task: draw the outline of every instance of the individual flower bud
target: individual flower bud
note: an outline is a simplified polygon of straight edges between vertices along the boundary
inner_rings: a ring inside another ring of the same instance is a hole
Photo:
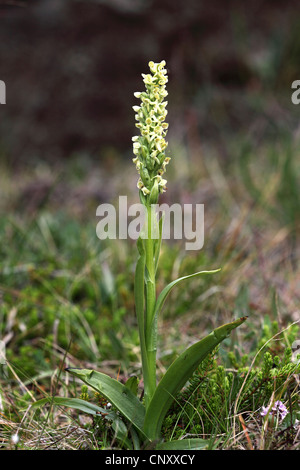
[[[140,168],[140,176],[145,186],[148,187],[150,184],[150,178],[149,173],[146,167],[145,168],[144,166]]]
[[[141,152],[144,159],[148,159],[147,158],[149,154],[149,151],[147,146],[146,145],[142,145],[141,148]]]
[[[152,156],[147,155],[145,162],[147,167],[150,172],[153,170],[154,170],[155,162],[151,157]]]
[[[160,174],[156,177],[158,184],[160,193],[161,192],[165,192],[166,188],[166,186],[167,180],[163,179]]]
[[[133,153],[136,155],[138,155],[139,151],[140,147],[141,149],[141,144],[138,142],[134,142],[133,145]]]
[[[157,179],[156,179],[150,193],[149,198],[149,203],[152,204],[157,204],[159,195],[159,185]]]
[[[144,196],[149,195],[150,193],[149,189],[144,186],[141,188],[141,190]]]

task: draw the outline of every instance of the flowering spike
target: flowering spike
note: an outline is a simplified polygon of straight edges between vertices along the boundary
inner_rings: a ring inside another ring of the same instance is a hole
[[[159,194],[165,191],[167,181],[162,176],[171,157],[166,157],[165,152],[168,144],[165,140],[168,128],[168,124],[164,122],[167,112],[166,107],[168,102],[163,100],[168,94],[166,90],[166,83],[168,82],[167,71],[165,68],[166,63],[164,60],[159,63],[149,62],[149,67],[152,74],[142,74],[146,92],[135,92],[134,96],[142,101],[140,106],[133,106],[133,109],[136,113],[135,117],[137,122],[136,127],[140,129],[141,136],[136,136],[132,138],[133,142],[133,152],[136,157],[133,160],[140,175],[137,185],[143,195],[150,204],[157,202]]]

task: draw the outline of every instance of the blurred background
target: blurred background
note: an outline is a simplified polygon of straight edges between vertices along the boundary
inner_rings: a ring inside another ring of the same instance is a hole
[[[53,360],[54,344],[67,348],[71,331],[78,340],[72,346],[73,358],[95,361],[101,358],[124,357],[124,347],[132,356],[137,339],[131,327],[134,322],[132,288],[136,251],[133,243],[117,241],[102,243],[96,237],[96,208],[100,203],[114,201],[120,193],[137,203],[136,171],[132,161],[132,136],[136,134],[133,107],[137,103],[132,93],[143,90],[141,73],[148,73],[148,62],[166,60],[169,75],[168,154],[173,158],[167,170],[168,190],[162,197],[162,202],[205,203],[205,245],[199,253],[186,252],[174,242],[164,244],[157,288],[178,274],[222,266],[222,273],[214,280],[204,280],[187,291],[179,290],[165,313],[165,321],[171,318],[166,339],[171,349],[177,346],[174,337],[190,334],[200,318],[209,329],[238,315],[251,315],[247,327],[250,349],[259,343],[258,333],[273,319],[281,324],[299,320],[299,173],[300,107],[291,103],[292,82],[300,79],[300,3],[295,0],[211,1],[193,0],[178,1],[170,0],[1,0],[0,5],[0,79],[6,83],[6,104],[0,106],[0,205],[1,217],[0,278],[2,333],[15,361],[19,360],[28,373],[34,373],[37,363],[46,368],[40,345],[46,339],[51,344],[48,360]],[[26,363],[15,351],[25,347]]]
[[[169,105],[170,135],[182,139],[189,135],[204,144],[211,143],[225,158],[229,152],[226,144],[228,137],[251,136],[257,143],[266,138],[274,140],[283,133],[296,135],[299,130],[299,111],[291,102],[291,83],[300,76],[299,54],[300,50],[300,7],[298,1],[255,0],[247,4],[237,1],[222,2],[217,0],[208,2],[193,0],[180,1],[162,0],[22,0],[0,2],[0,44],[1,78],[7,85],[7,105],[1,107],[1,153],[15,164],[29,164],[32,159],[52,161],[84,153],[99,161],[108,152],[126,153],[131,151],[131,136],[134,131],[133,114],[131,107],[134,103],[133,92],[142,88],[141,73],[147,71],[149,60],[159,61],[165,58],[169,71]]]

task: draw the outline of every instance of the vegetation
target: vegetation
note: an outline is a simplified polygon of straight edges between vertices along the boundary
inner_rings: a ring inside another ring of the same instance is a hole
[[[299,198],[295,143],[284,135],[277,142],[268,142],[257,152],[248,141],[227,142],[232,154],[230,161],[224,161],[208,148],[200,161],[197,150],[188,158],[188,144],[174,140],[171,152],[176,163],[168,176],[176,190],[171,189],[165,200],[184,202],[187,192],[192,200],[205,202],[206,243],[203,251],[187,253],[180,242],[163,243],[155,280],[160,293],[176,278],[181,279],[213,267],[215,275],[190,279],[187,287],[167,291],[171,299],[165,306],[154,331],[160,339],[155,358],[148,359],[152,349],[147,349],[147,335],[143,346],[143,330],[153,338],[153,332],[141,327],[140,299],[133,294],[137,283],[145,284],[147,310],[151,320],[158,308],[153,298],[149,250],[155,246],[139,246],[140,257],[136,263],[136,246],[128,240],[99,240],[96,236],[96,221],[91,218],[99,202],[93,194],[71,192],[75,187],[87,188],[96,166],[86,158],[79,158],[53,170],[45,165],[32,172],[13,173],[9,165],[3,165],[1,176],[1,208],[5,213],[0,222],[1,244],[0,288],[1,296],[0,334],[4,345],[6,362],[1,366],[1,447],[7,449],[111,449],[148,447],[149,440],[141,441],[137,431],[145,431],[119,403],[119,395],[125,392],[135,397],[136,408],[146,402],[146,413],[157,393],[155,378],[167,377],[168,390],[174,391],[174,404],[168,403],[162,422],[157,422],[151,438],[160,449],[160,431],[167,447],[186,439],[189,445],[207,449],[299,449],[299,361],[293,351],[299,337],[299,318],[297,286],[297,240],[299,225]],[[222,324],[244,316],[249,319],[228,337],[220,334],[221,345],[214,344],[205,353],[205,359],[190,370],[183,388],[171,386],[170,365],[191,345]],[[128,161],[103,159],[97,182],[104,187],[108,177],[117,191],[111,199],[124,192],[123,174],[127,172]],[[159,185],[147,188],[147,176],[139,166],[141,198],[152,198]],[[61,182],[68,175],[69,193],[66,199]],[[103,392],[94,385],[100,381],[107,387]],[[164,190],[166,181],[161,178],[156,180]],[[137,270],[144,255],[142,276]],[[48,184],[39,187],[37,183],[46,179]],[[134,200],[134,190],[125,191]],[[81,384],[78,377],[96,390]],[[144,382],[138,382],[142,370]]]
[[[195,181],[198,177],[205,201],[206,233],[205,250],[186,253],[178,242],[163,243],[157,276],[158,290],[177,275],[184,276],[193,270],[224,265],[221,273],[195,281],[186,289],[173,290],[159,323],[160,347],[158,353],[159,376],[185,347],[199,337],[199,330],[208,332],[222,321],[228,321],[234,316],[248,315],[248,322],[205,361],[187,386],[177,397],[163,424],[163,433],[166,440],[188,436],[203,438],[210,441],[211,448],[252,448],[299,449],[299,373],[291,356],[291,346],[299,339],[296,281],[296,227],[299,223],[292,183],[297,174],[295,155],[289,148],[280,148],[276,161],[272,158],[261,160],[259,154],[251,154],[250,166],[263,165],[268,178],[262,185],[262,172],[251,172],[251,184],[260,191],[260,198],[255,199],[245,183],[244,170],[237,160],[231,162],[230,170],[218,159],[214,174],[200,166],[191,175],[185,174],[192,191],[198,189]],[[20,205],[26,188],[17,186],[18,174],[13,177],[9,168],[5,167],[1,173],[2,203],[7,212],[1,219],[1,337],[6,343],[7,364],[1,370],[1,448],[37,449],[42,448],[78,449],[85,448],[99,449],[118,448],[122,445],[116,439],[114,427],[101,416],[94,416],[53,403],[35,411],[29,407],[38,399],[54,396],[80,398],[103,408],[107,407],[106,401],[72,380],[64,371],[65,367],[89,367],[103,371],[123,383],[132,375],[139,375],[141,360],[134,307],[133,288],[136,250],[134,244],[123,240],[99,241],[95,233],[96,220],[86,220],[83,208],[87,205],[96,207],[98,202],[81,194],[79,201],[71,196],[62,209],[52,195],[59,185],[54,182],[45,201],[30,211]],[[84,186],[94,169],[90,164],[79,172],[76,160],[56,170],[56,182],[67,172],[70,184]],[[282,422],[261,417],[261,409],[277,400],[283,401],[289,412]],[[40,176],[29,170],[22,179],[34,185]],[[290,184],[281,178],[282,171],[290,166]],[[173,171],[171,178],[176,182],[178,175]],[[269,144],[269,156],[276,150]],[[112,169],[112,178],[120,184]],[[285,208],[291,209],[288,220]],[[11,438],[18,435],[17,445]],[[41,170],[47,174],[46,166]]]

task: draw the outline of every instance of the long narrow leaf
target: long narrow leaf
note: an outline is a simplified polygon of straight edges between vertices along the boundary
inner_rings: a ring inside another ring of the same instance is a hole
[[[156,305],[155,313],[159,313],[161,310],[168,295],[175,285],[185,280],[202,275],[209,274],[213,274],[218,272],[222,269],[218,268],[220,269],[206,271],[202,271],[198,272],[185,276],[182,277],[175,280],[170,283],[163,289],[158,297]]]
[[[178,284],[185,280],[203,275],[209,274],[213,274],[218,272],[222,269],[215,269],[217,270],[202,271],[185,276],[177,279],[168,284],[161,292],[157,299],[154,313],[152,321],[151,332],[151,337],[150,342],[151,346],[150,349],[156,350],[157,332],[157,326],[158,316],[163,307],[165,301],[171,290]]]
[[[31,408],[39,408],[43,406],[48,403],[55,405],[64,406],[82,411],[82,412],[94,415],[99,414],[107,414],[109,410],[107,410],[87,401],[80,399],[64,397],[49,397],[42,399],[35,402],[31,405]]]
[[[123,416],[130,421],[137,430],[144,435],[143,428],[145,409],[143,405],[139,400],[132,392],[131,390],[116,380],[104,374],[94,370],[84,369],[68,368],[67,371],[80,379],[85,383],[101,394],[118,409]]]
[[[239,319],[217,328],[202,340],[194,344],[182,353],[171,365],[159,383],[153,396],[146,413],[144,424],[144,429],[150,440],[159,439],[162,422],[176,395],[185,384],[202,361],[219,343],[229,335],[231,331],[243,323],[247,317],[243,317]]]

